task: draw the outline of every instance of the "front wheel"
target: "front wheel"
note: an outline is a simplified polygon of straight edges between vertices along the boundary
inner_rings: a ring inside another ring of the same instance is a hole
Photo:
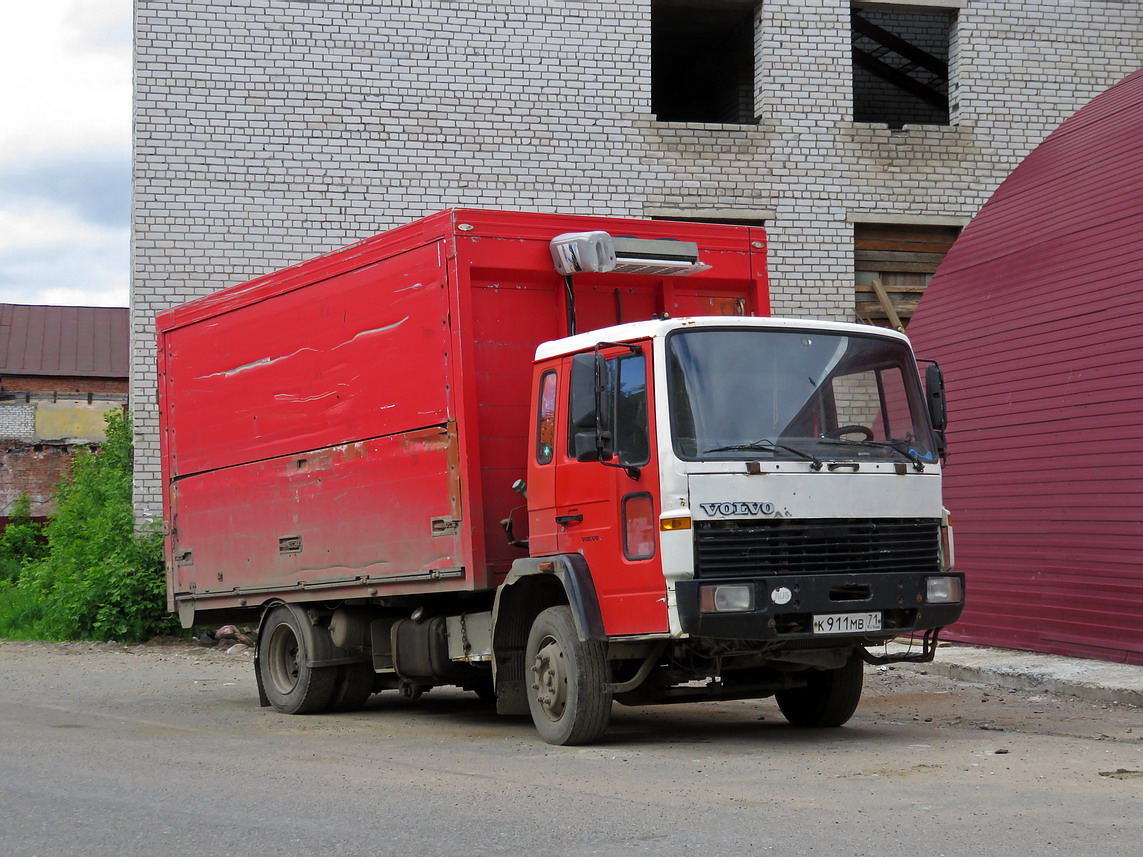
[[[548,743],[558,745],[574,745],[590,743],[600,737],[606,729],[610,718],[612,694],[604,689],[608,682],[608,664],[603,643],[597,640],[580,641],[568,606],[557,606],[542,611],[534,621],[527,641],[526,658],[529,685],[528,700],[531,716],[539,734]]]
[[[782,713],[790,724],[797,727],[820,728],[841,726],[851,718],[856,709],[861,696],[863,679],[863,662],[855,655],[851,655],[845,666],[830,670],[811,670],[805,674],[807,686],[776,692],[775,698]]]

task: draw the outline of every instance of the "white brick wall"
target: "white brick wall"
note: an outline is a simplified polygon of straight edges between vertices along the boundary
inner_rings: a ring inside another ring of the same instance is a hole
[[[35,417],[36,409],[34,405],[28,404],[2,404],[0,408],[0,440],[23,440],[32,439],[36,437]]]
[[[766,0],[758,6],[756,126],[659,123],[650,114],[650,0],[487,0],[382,0],[322,3],[285,0],[136,0],[136,151],[132,317],[134,358],[133,382],[140,508],[155,511],[159,500],[153,316],[161,308],[294,262],[448,206],[461,205],[636,216],[656,211],[769,210],[774,311],[839,319],[852,315],[852,222],[871,217],[967,219],[1030,149],[1086,101],[1142,64],[1140,3],[974,0],[958,11],[954,126],[901,129],[852,122],[849,3],[842,0]]]

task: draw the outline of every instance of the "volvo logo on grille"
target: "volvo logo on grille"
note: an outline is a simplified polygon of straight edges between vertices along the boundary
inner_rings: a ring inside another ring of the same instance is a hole
[[[789,510],[783,509],[779,510],[772,502],[740,502],[727,502],[699,503],[701,509],[708,517],[730,517],[734,516],[753,517],[759,517],[790,516]]]

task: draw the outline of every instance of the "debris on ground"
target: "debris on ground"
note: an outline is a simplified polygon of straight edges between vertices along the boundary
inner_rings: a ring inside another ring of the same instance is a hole
[[[205,630],[194,639],[201,645],[207,647],[225,649],[231,649],[237,644],[252,648],[255,644],[252,637],[253,631],[249,635],[234,625],[225,625],[215,630]]]

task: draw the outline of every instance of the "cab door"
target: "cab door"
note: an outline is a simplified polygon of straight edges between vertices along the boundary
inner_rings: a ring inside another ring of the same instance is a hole
[[[560,372],[567,380],[566,392],[568,404],[563,441],[556,455],[554,521],[558,553],[580,553],[588,564],[599,600],[606,633],[613,635],[657,633],[667,630],[666,592],[658,546],[659,487],[655,436],[651,341],[645,341],[629,346],[605,346],[597,350],[603,362],[597,372],[592,353],[565,358]],[[581,397],[596,389],[595,376],[599,376],[599,426],[605,442],[604,460],[576,460],[578,434],[581,454],[597,436],[594,408],[585,408]],[[593,411],[590,418],[576,419],[587,411]]]
[[[557,533],[560,529],[556,522],[556,470],[562,456],[560,439],[563,433],[561,414],[567,409],[558,406],[566,396],[566,383],[563,379],[563,366],[558,360],[538,366],[538,374],[533,391],[535,407],[530,435],[530,454],[527,491],[529,553],[533,556],[544,556],[558,553]]]

